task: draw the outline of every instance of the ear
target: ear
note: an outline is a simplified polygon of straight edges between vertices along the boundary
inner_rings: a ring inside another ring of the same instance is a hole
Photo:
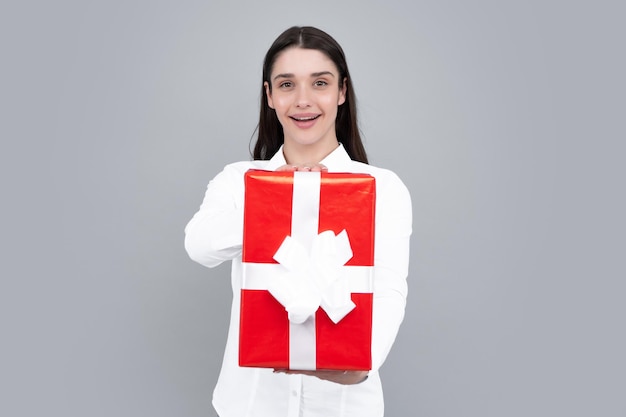
[[[338,105],[339,106],[345,103],[346,99],[347,85],[347,78],[344,78],[339,94]]]
[[[271,90],[268,82],[264,82],[264,86],[267,99],[267,103],[270,108],[274,109],[273,100],[271,94]]]

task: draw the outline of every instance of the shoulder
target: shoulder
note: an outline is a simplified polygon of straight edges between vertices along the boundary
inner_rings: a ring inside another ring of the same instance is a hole
[[[231,163],[225,166],[221,172],[215,177],[224,177],[232,179],[238,178],[242,178],[246,171],[250,169],[265,169],[269,161],[261,160],[253,160],[251,161],[240,161]]]
[[[269,162],[268,160],[250,160],[248,161],[240,161],[231,163],[225,166],[224,170],[240,171],[244,172],[249,169],[265,169]]]

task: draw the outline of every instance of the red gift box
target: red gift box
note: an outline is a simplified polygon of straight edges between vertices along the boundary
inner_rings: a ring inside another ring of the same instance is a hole
[[[375,179],[368,174],[292,172],[250,170],[245,175],[244,230],[243,243],[243,278],[241,294],[239,366],[290,369],[371,370],[371,336],[373,295],[372,282],[374,250]]]

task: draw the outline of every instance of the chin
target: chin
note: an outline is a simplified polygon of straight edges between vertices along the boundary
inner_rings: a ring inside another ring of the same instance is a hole
[[[288,141],[302,146],[307,146],[314,145],[321,142],[321,139],[318,137],[303,136],[299,135],[301,136],[292,136],[292,139]]]

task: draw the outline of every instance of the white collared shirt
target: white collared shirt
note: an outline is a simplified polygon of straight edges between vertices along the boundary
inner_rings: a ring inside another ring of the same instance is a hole
[[[372,334],[372,370],[364,383],[353,385],[342,385],[308,376],[275,374],[272,369],[238,367],[238,352],[240,293],[242,282],[242,261],[241,256],[243,229],[244,173],[249,169],[275,170],[286,163],[281,148],[269,161],[245,161],[228,165],[209,183],[201,207],[185,228],[185,247],[192,260],[208,267],[213,267],[227,260],[232,260],[231,280],[233,295],[229,333],[219,379],[213,395],[213,404],[220,417],[382,417],[384,412],[382,388],[378,372],[393,343],[404,314],[407,291],[406,278],[408,274],[409,246],[412,218],[411,203],[408,191],[402,182],[393,172],[351,160],[341,144],[321,162],[332,172],[368,173],[376,178],[376,198],[373,325]]]

